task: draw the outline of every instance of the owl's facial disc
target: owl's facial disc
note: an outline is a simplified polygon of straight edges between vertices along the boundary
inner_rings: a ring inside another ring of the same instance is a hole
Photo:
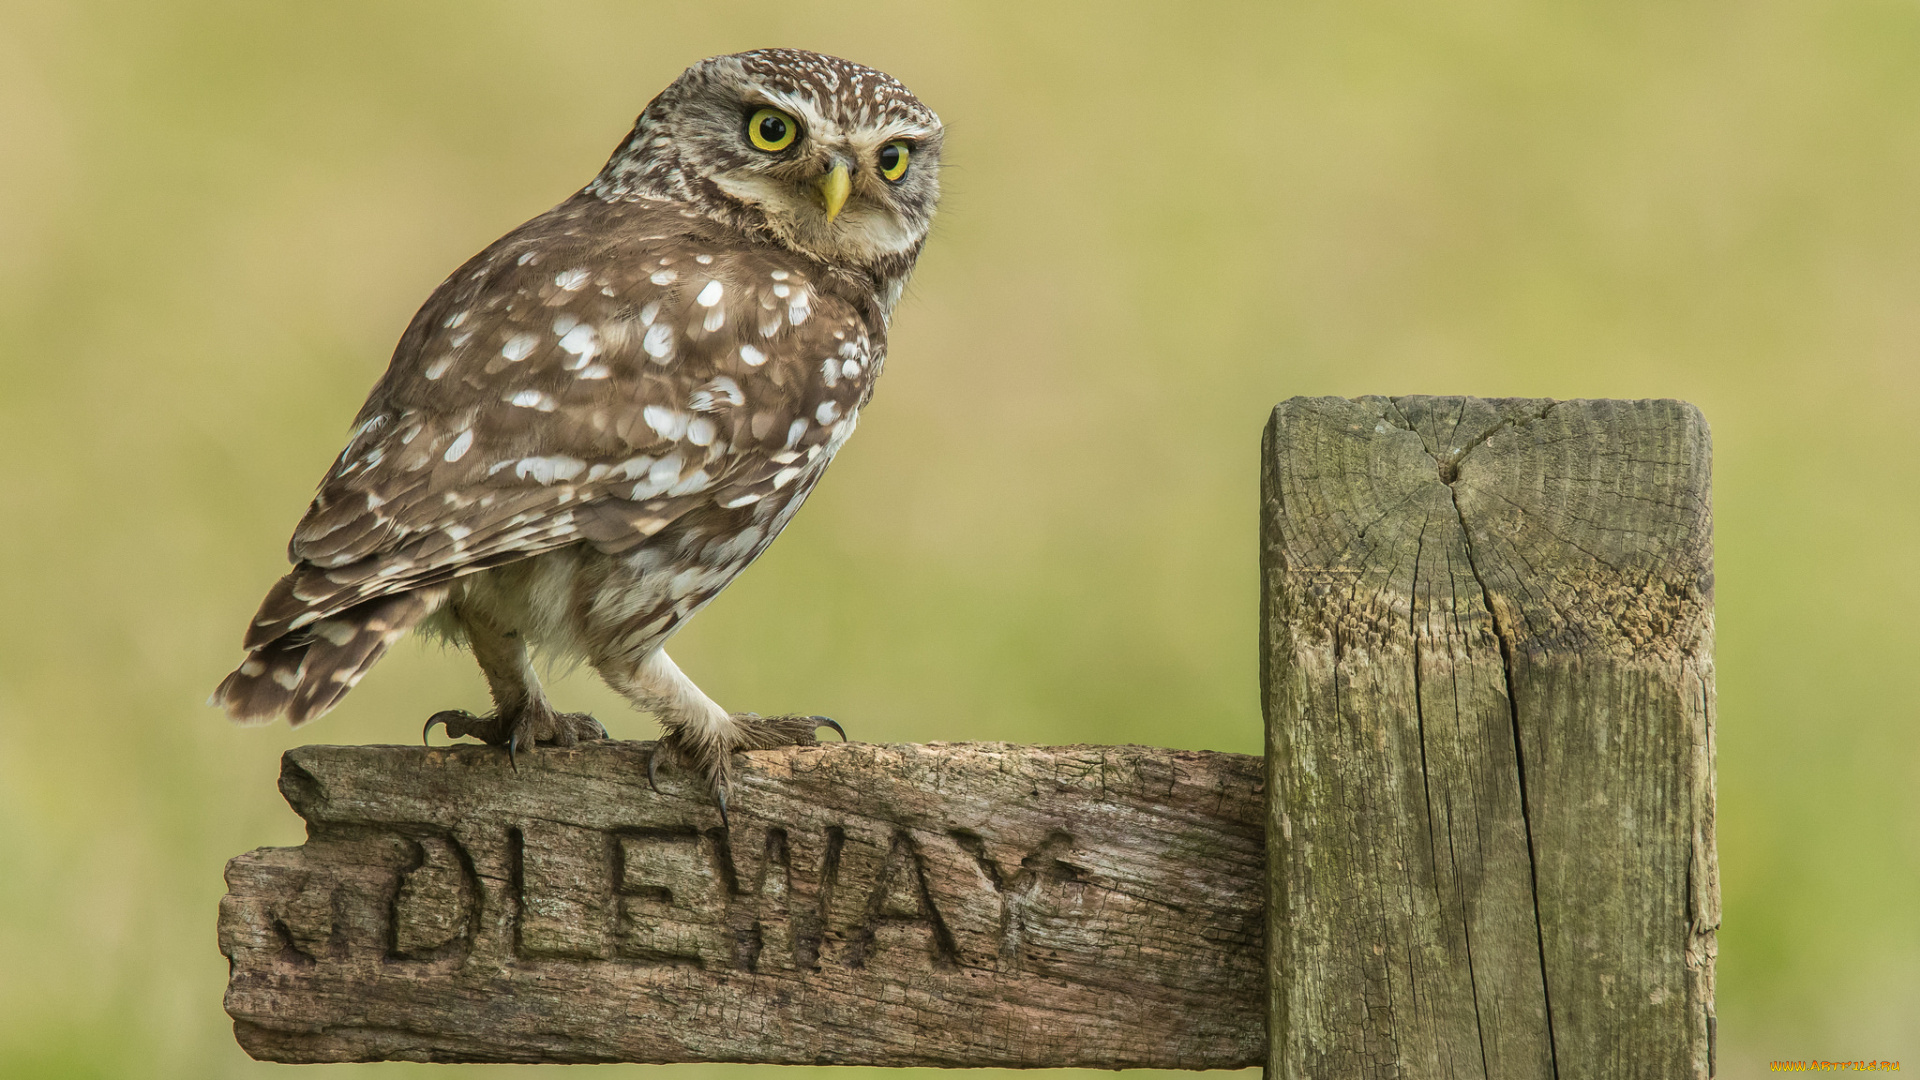
[[[891,76],[851,62],[798,50],[771,49],[711,58],[693,66],[647,107],[628,140],[589,189],[605,198],[653,198],[681,202],[725,224],[762,233],[799,252],[830,263],[878,269],[908,263],[927,235],[939,193],[938,170],[942,128],[939,119]]]

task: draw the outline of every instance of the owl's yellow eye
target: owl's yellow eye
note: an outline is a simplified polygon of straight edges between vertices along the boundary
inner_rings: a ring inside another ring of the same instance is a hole
[[[905,174],[909,166],[910,154],[910,145],[905,141],[898,140],[887,144],[882,148],[878,156],[878,165],[881,175],[890,182],[898,182]]]
[[[771,108],[763,108],[754,112],[748,120],[747,131],[749,140],[754,147],[767,152],[779,152],[791,146],[799,134],[799,125],[791,116],[779,110]]]

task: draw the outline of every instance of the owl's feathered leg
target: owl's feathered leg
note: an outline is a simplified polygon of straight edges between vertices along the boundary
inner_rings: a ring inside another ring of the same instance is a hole
[[[642,709],[656,714],[665,730],[648,768],[651,781],[661,758],[704,775],[721,808],[724,820],[733,779],[732,754],[737,751],[817,744],[816,730],[825,725],[846,736],[838,724],[826,717],[790,715],[764,717],[751,713],[729,713],[702,692],[677,666],[663,649],[656,649],[636,666],[612,661],[595,665],[607,683]]]
[[[582,713],[558,713],[549,703],[535,673],[523,638],[516,630],[500,626],[481,613],[457,604],[451,612],[488,683],[496,710],[484,718],[461,710],[445,710],[430,717],[423,729],[423,742],[434,725],[443,724],[449,737],[474,736],[491,745],[505,745],[517,768],[517,750],[538,745],[571,747],[580,742],[607,738],[605,730],[592,716]]]

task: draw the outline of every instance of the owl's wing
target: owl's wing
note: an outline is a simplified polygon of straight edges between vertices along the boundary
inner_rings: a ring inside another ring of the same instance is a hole
[[[415,590],[582,540],[611,553],[631,549],[698,506],[745,507],[822,466],[849,429],[883,354],[860,311],[810,280],[805,262],[765,248],[704,251],[698,236],[648,236],[590,244],[522,229],[484,252],[442,285],[416,319],[288,546],[294,569],[268,595],[246,637],[250,649],[374,598]]]

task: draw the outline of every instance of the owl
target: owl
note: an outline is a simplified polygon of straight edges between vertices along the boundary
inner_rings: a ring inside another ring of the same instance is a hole
[[[846,60],[801,50],[767,49],[710,58],[690,67],[650,103],[600,173],[577,194],[508,233],[447,277],[415,315],[289,543],[290,570],[269,592],[244,636],[245,658],[211,697],[234,721],[303,723],[329,712],[399,638],[418,628],[470,649],[488,683],[492,713],[438,712],[426,722],[508,751],[606,737],[596,719],[554,710],[534,673],[533,655],[585,664],[663,727],[660,756],[702,775],[724,810],[733,751],[810,742],[825,718],[732,713],[702,692],[664,651],[667,640],[767,548],[794,515],[854,428],[885,362],[889,321],[927,236],[937,200],[942,128],[937,117],[892,76]]]

